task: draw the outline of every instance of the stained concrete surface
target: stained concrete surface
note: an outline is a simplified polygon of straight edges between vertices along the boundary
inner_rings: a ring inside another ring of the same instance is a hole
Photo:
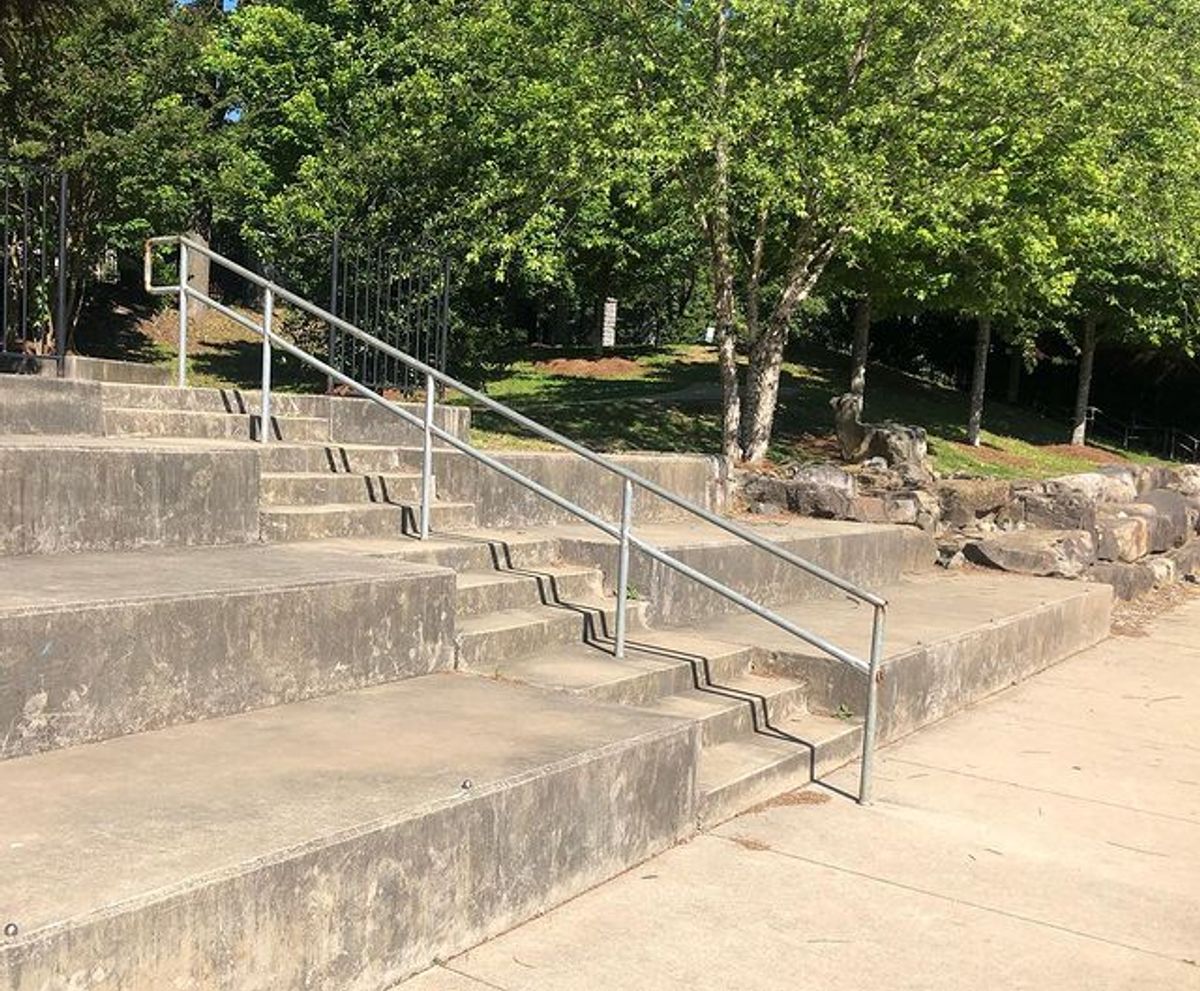
[[[1112,638],[1032,679],[884,750],[879,761],[876,805],[859,809],[838,792],[852,788],[856,767],[757,813],[741,816],[549,914],[405,983],[403,991],[537,991],[690,989],[896,989],[1027,988],[1065,990],[1200,988],[1200,762],[1200,599],[1155,621],[1146,637]]]

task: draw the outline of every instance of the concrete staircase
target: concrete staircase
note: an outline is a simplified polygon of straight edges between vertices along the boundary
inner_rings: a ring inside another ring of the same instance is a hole
[[[360,401],[278,395],[268,445],[255,444],[257,397],[214,390],[0,380],[0,528],[4,595],[0,608],[0,856],[0,989],[380,989],[551,907],[694,833],[855,759],[861,744],[862,678],[635,554],[628,656],[612,657],[615,551],[612,540],[520,499],[440,450],[433,540],[409,537],[419,495],[417,435]],[[1093,643],[1108,632],[1109,588],[985,573],[937,574],[929,538],[912,529],[800,520],[765,532],[789,549],[890,597],[881,735],[892,740]],[[640,535],[863,656],[871,616],[736,540],[647,504]],[[569,457],[531,452],[510,457],[611,519],[614,492]],[[638,470],[658,472],[688,498],[716,507],[707,460],[641,457]],[[439,408],[439,420],[466,436],[466,413]]]

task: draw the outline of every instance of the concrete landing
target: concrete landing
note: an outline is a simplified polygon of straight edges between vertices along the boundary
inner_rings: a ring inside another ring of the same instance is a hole
[[[303,547],[251,546],[0,558],[5,596],[0,612],[0,757],[16,756],[423,674],[453,666],[454,574],[444,569],[384,558],[331,553]]]
[[[830,988],[946,991],[985,988],[1071,991],[1189,991],[1200,986],[1200,803],[1200,599],[1154,622],[1147,637],[1110,639],[1008,691],[889,747],[879,757],[876,805],[859,809],[838,792],[852,789],[856,769],[848,766],[828,783],[786,797],[646,864],[557,910],[401,986],[404,991],[716,991],[825,991]]]
[[[40,990],[73,973],[72,989],[384,987],[440,956],[466,948],[658,852],[686,833],[693,816],[694,731],[674,720],[449,673],[12,761],[0,765],[0,911],[20,934],[1,943],[0,986],[17,991]]]

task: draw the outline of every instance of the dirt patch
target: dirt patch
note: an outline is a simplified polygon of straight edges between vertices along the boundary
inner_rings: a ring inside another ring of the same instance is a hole
[[[1103,449],[1090,446],[1082,447],[1066,444],[1044,445],[1040,449],[1054,455],[1074,457],[1086,460],[1096,465],[1117,464],[1125,464],[1129,463],[1126,458],[1112,452]]]
[[[948,444],[963,456],[997,466],[1019,469],[1029,468],[1031,462],[1029,458],[999,449],[987,444],[975,447],[962,442],[952,441]]]
[[[640,379],[645,377],[649,371],[647,367],[631,359],[613,356],[592,358],[558,358],[540,362],[534,365],[535,370],[561,377],[607,379]]]
[[[782,794],[752,807],[746,811],[746,815],[756,814],[767,811],[773,808],[803,806],[822,805],[831,801],[831,796],[825,792],[820,790],[804,788]]]
[[[1137,599],[1127,602],[1118,602],[1114,607],[1111,631],[1114,636],[1139,638],[1149,636],[1148,628],[1158,616],[1186,603],[1200,598],[1200,586],[1190,581],[1184,581],[1159,588]]]

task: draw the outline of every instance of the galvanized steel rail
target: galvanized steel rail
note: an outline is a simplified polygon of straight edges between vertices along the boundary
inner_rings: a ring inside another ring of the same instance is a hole
[[[688,578],[867,676],[867,695],[858,801],[866,805],[871,799],[886,600],[777,545],[746,528],[693,503],[439,371],[184,235],[149,238],[145,246],[145,285],[148,293],[179,296],[179,332],[178,385],[187,385],[188,301],[195,299],[263,338],[260,442],[270,443],[271,403],[271,362],[273,348],[292,356],[420,429],[423,435],[421,498],[418,527],[420,539],[429,538],[434,438],[526,488],[617,541],[619,548],[614,656],[625,656],[630,548],[636,548],[652,560]],[[870,657],[865,661],[642,539],[633,532],[634,489],[641,489],[873,607]],[[622,508],[620,525],[610,523],[437,425],[434,419],[434,394],[439,383],[622,479]],[[275,306],[280,299],[354,337],[425,376],[426,384],[423,416],[416,415],[278,335],[274,328]],[[188,256],[193,251],[263,290],[263,322],[259,323],[188,285]],[[179,245],[179,278],[175,286],[155,286],[152,272],[154,247]]]

